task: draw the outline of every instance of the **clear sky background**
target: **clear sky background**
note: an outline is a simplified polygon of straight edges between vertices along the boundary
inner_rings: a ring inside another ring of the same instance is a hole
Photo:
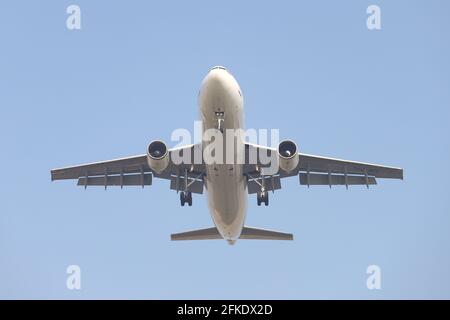
[[[291,298],[450,298],[450,90],[450,2],[444,1],[127,1],[8,1],[0,1],[0,147],[1,153],[0,214],[0,298]],[[158,137],[170,143],[170,133],[177,128],[191,128],[198,117],[197,92],[204,76],[213,65],[225,65],[239,81],[244,94],[247,128],[281,128],[281,138],[295,139],[301,152],[404,167],[405,181],[381,181],[368,191],[364,186],[327,188],[300,186],[296,177],[282,181],[283,189],[271,196],[269,207],[257,207],[254,196],[249,197],[247,225],[295,233],[294,242],[240,241],[233,247],[222,241],[169,242],[170,233],[212,226],[205,197],[194,195],[194,206],[180,208],[178,195],[169,189],[169,182],[155,180],[150,188],[109,189],[76,187],[76,181],[50,182],[51,168],[145,153],[147,144]],[[81,6],[82,30],[70,32],[66,27],[66,7],[73,3]],[[381,6],[382,31],[369,31],[366,26],[366,9],[371,3]],[[373,264],[381,266],[382,290],[366,289],[366,268]],[[81,291],[66,289],[66,267],[73,264],[81,266]]]

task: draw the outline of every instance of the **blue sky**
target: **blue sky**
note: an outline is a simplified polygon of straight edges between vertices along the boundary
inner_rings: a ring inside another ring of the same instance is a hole
[[[1,1],[0,6],[0,116],[2,182],[0,186],[0,298],[57,298],[61,299],[102,298],[356,298],[361,299],[450,298],[450,205],[448,189],[450,178],[450,26],[448,1],[225,1],[77,1]],[[155,181],[149,189],[77,188],[74,181],[50,182],[50,168],[144,153],[148,142],[159,137],[169,143],[173,128],[191,128],[198,115],[196,98],[200,83],[211,66],[226,65],[239,82],[244,94],[247,128],[281,128],[281,137],[294,139],[302,152],[404,167],[405,181],[381,181],[374,188],[305,188],[294,178],[283,181],[283,189],[271,196],[270,207],[257,207],[253,195],[249,200],[247,224],[295,233],[294,242],[239,241],[234,247],[223,241],[169,242],[170,233],[212,225],[204,197],[194,196],[194,206],[180,208],[178,198],[165,181]],[[369,31],[366,27],[366,8],[372,3],[381,7],[382,31]],[[74,3],[81,7],[82,30],[70,31],[65,26],[67,6]],[[366,289],[366,267],[373,264],[381,266],[382,290]],[[67,265],[80,265],[82,290],[66,289]]]

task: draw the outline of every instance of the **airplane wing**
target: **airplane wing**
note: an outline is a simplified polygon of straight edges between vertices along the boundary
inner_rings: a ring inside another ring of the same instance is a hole
[[[299,160],[297,166],[292,170],[288,172],[280,168],[275,175],[267,177],[262,177],[257,166],[264,167],[264,165],[257,163],[256,165],[246,165],[244,171],[248,178],[248,189],[249,193],[255,193],[259,191],[263,179],[267,178],[266,189],[270,191],[281,189],[280,179],[298,175],[301,185],[330,185],[347,185],[364,185],[368,186],[377,183],[375,178],[403,179],[403,169],[399,168],[332,158],[300,153],[298,153]],[[260,152],[265,152],[270,155],[273,152],[277,153],[277,149],[246,143],[245,146],[246,152],[253,151],[257,153],[259,163],[259,158]],[[257,150],[250,150],[253,148]]]
[[[51,180],[55,180],[78,179],[78,186],[104,186],[105,190],[109,186],[139,186],[152,185],[152,177],[170,180],[170,188],[177,191],[182,191],[184,186],[188,183],[190,192],[197,193],[203,193],[203,178],[205,173],[204,164],[198,164],[194,165],[176,164],[172,162],[172,152],[176,151],[189,152],[193,154],[195,145],[191,145],[183,147],[169,150],[169,164],[165,170],[159,173],[152,171],[147,163],[147,155],[141,155],[74,166],[56,169],[51,170]]]

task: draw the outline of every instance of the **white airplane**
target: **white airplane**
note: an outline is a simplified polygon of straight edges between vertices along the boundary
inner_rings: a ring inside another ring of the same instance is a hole
[[[199,144],[169,149],[165,143],[157,140],[149,143],[146,154],[113,160],[51,170],[51,180],[78,179],[78,186],[119,186],[138,186],[151,185],[153,177],[170,180],[170,188],[179,192],[181,205],[192,205],[192,193],[202,194],[205,188],[207,192],[208,204],[215,227],[190,231],[171,235],[171,240],[189,240],[224,239],[233,244],[240,239],[294,240],[292,234],[244,226],[247,208],[247,194],[256,194],[258,206],[269,203],[269,193],[281,188],[281,179],[299,175],[300,185],[328,185],[331,189],[331,185],[364,185],[368,186],[376,184],[376,178],[403,179],[403,169],[311,155],[298,152],[296,144],[289,140],[281,141],[276,149],[245,142],[242,136],[237,135],[236,139],[238,143],[233,143],[233,150],[238,154],[244,154],[244,161],[240,162],[234,157],[232,163],[206,161],[204,152],[209,142],[204,140]],[[212,68],[203,80],[199,95],[199,106],[204,130],[211,129],[222,132],[229,129],[242,129],[244,125],[243,99],[240,87],[234,77],[222,66]],[[269,165],[261,160],[264,153],[276,161],[276,171],[265,172]],[[179,161],[179,156],[187,156],[190,161]],[[251,154],[257,154],[255,161],[250,161]],[[239,141],[243,147],[241,152],[238,146]]]

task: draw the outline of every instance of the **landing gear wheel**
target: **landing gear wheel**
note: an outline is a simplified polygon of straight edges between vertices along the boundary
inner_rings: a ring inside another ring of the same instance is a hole
[[[186,194],[187,194],[187,198],[186,200],[189,206],[192,206],[192,194],[189,190]]]
[[[257,205],[260,206],[261,206],[261,203],[264,202],[265,206],[268,206],[269,202],[269,196],[268,192],[265,191],[261,191],[257,196]]]
[[[267,191],[265,197],[264,203],[265,201],[265,206],[268,206],[269,204],[269,194]]]
[[[192,206],[192,193],[189,191],[185,191],[187,192],[180,192],[180,200],[181,206],[185,206],[186,202],[189,206]]]
[[[180,202],[181,206],[184,206],[186,201],[185,197],[185,193],[184,192],[180,192]]]

